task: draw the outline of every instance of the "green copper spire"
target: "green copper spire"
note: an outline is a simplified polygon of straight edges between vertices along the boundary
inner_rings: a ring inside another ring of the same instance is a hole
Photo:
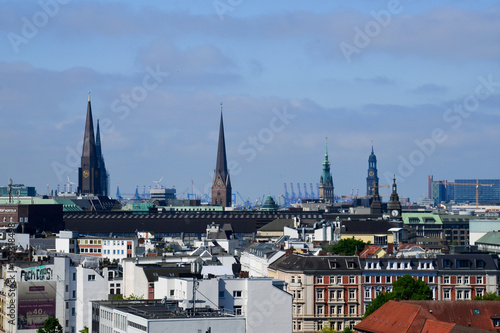
[[[324,186],[325,185],[333,184],[332,177],[330,170],[330,163],[328,159],[327,139],[326,137],[325,154],[325,159],[323,163],[323,170],[321,178],[321,182]]]

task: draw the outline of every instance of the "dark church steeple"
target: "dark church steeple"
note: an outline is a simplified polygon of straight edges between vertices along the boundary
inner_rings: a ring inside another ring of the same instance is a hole
[[[222,102],[221,105],[221,113],[218,145],[216,165],[213,182],[212,189],[212,205],[227,207],[231,207],[232,191],[229,172],[227,167],[227,163],[225,143],[223,122],[222,107]]]
[[[366,187],[367,185],[366,195],[369,196],[374,195],[374,191],[375,183],[379,184],[379,180],[377,170],[377,161],[373,148],[373,142],[372,144],[372,149],[368,161],[369,166],[368,167],[368,174],[366,180]]]
[[[100,136],[99,118],[97,119],[96,136],[96,140],[95,146],[96,144],[96,149],[97,165],[100,170],[101,178],[100,184],[101,190],[102,195],[107,196],[109,195],[109,175],[107,172],[104,159],[102,152]]]
[[[81,162],[81,166],[79,169],[78,194],[87,194],[102,195],[101,186],[101,173],[98,166],[98,162],[95,138],[93,126],[93,121],[90,97],[90,91],[89,93],[87,111],[87,115],[84,136]]]
[[[325,154],[325,158],[323,164],[323,170],[322,174],[320,178],[319,189],[319,199],[325,202],[329,202],[334,203],[334,191],[333,180],[330,169],[330,163],[328,159],[328,155],[327,142],[326,143]]]
[[[402,208],[397,190],[396,180],[394,175],[392,190],[392,191],[389,202],[387,206],[387,209],[392,219],[399,219],[401,218]]]
[[[378,183],[379,182],[375,181],[373,187],[373,197],[372,202],[370,206],[370,214],[375,215],[382,215],[382,204],[378,189]]]

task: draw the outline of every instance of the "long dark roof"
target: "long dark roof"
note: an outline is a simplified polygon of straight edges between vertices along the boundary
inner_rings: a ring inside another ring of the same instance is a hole
[[[208,225],[214,222],[221,225],[230,224],[235,233],[254,233],[257,229],[278,218],[287,218],[295,216],[303,218],[313,218],[322,219],[322,213],[314,212],[260,212],[252,211],[202,212],[167,212],[147,214],[134,214],[129,212],[117,211],[115,212],[93,213],[94,214],[80,213],[68,213],[63,216],[65,224],[65,228],[69,230],[77,231],[81,234],[131,234],[137,231],[149,231],[157,233],[193,233],[204,234]]]
[[[282,257],[269,266],[273,269],[287,271],[295,271],[307,273],[324,273],[326,270],[330,274],[333,270],[338,271],[347,271],[351,272],[356,271],[360,272],[361,264],[358,256],[334,256],[336,255],[319,256],[295,254]]]

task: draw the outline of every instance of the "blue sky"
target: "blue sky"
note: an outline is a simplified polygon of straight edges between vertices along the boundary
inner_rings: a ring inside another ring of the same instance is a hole
[[[120,184],[121,193],[133,193],[136,187],[150,186],[163,176],[163,186],[175,186],[180,196],[193,182],[198,195],[209,192],[215,163],[220,106],[223,102],[227,150],[234,191],[253,201],[265,194],[283,195],[283,183],[318,183],[327,137],[336,195],[347,195],[359,188],[360,196],[365,192],[368,158],[373,140],[382,185],[396,175],[400,195],[416,200],[427,192],[426,181],[430,173],[437,179],[474,178],[500,178],[498,152],[500,112],[500,8],[496,1],[272,1],[225,0],[217,1],[41,1],[4,1],[0,15],[0,121],[2,159],[0,178],[37,187],[39,194],[71,181],[76,182],[86,110],[87,92],[91,90],[94,118],[101,118],[103,151],[111,178],[111,193]]]

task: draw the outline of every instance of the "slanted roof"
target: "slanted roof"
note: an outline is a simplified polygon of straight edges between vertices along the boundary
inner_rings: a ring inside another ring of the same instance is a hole
[[[488,232],[477,240],[476,243],[477,244],[496,245],[500,245],[500,231],[490,231]]]
[[[440,333],[448,332],[452,333],[467,332],[473,333],[478,332],[495,331],[491,318],[500,315],[500,301],[389,301],[354,327],[361,332],[374,332],[378,333],[405,332],[410,333],[427,332]]]
[[[422,310],[420,306],[403,302],[389,301],[355,326],[355,329],[364,332],[391,333],[391,332],[406,333],[416,333],[421,331],[415,329],[415,319],[422,322],[421,327],[422,327],[426,319],[434,319],[431,315]]]
[[[491,317],[500,316],[500,301],[404,301],[402,302],[421,306],[427,312],[432,311],[432,314],[437,320],[445,322],[452,322],[464,326],[469,326],[491,331],[497,331],[493,324]]]
[[[364,249],[359,255],[362,258],[366,258],[367,256],[371,256],[375,255],[380,251],[383,249],[379,246],[373,245],[366,245]]]
[[[295,271],[313,274],[320,274],[325,272],[332,273],[332,270],[341,271],[343,270],[348,271],[359,271],[361,268],[361,264],[358,256],[340,256],[334,255],[318,256],[298,254],[294,254],[282,257],[269,266],[274,270],[290,271],[295,272]]]
[[[261,232],[279,231],[283,232],[285,226],[286,227],[293,227],[294,225],[294,220],[292,219],[283,219],[279,218],[270,222],[257,230]]]

